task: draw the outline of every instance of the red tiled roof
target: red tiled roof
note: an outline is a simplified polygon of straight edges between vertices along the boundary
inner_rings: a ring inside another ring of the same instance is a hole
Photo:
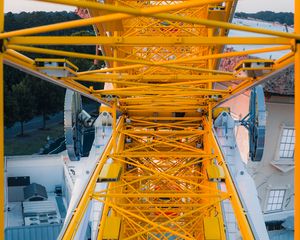
[[[282,95],[294,95],[294,66],[291,66],[286,69],[285,69],[274,75],[264,82],[264,88],[265,92],[267,92],[271,94]],[[234,67],[242,60],[249,58],[250,57],[246,55],[244,56],[224,58],[223,58],[220,63],[219,69],[223,71],[233,71]],[[224,52],[232,52],[235,50],[232,48],[226,48],[225,47]]]

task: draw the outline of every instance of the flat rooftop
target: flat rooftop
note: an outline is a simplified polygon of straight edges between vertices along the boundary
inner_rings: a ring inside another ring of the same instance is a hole
[[[23,211],[22,202],[8,202],[8,208],[10,209],[7,213],[6,223],[6,227],[16,227],[25,226]],[[49,192],[47,201],[49,201],[53,203],[55,207],[58,218],[62,222],[66,215],[66,203],[64,198],[60,196],[56,196],[53,192]]]

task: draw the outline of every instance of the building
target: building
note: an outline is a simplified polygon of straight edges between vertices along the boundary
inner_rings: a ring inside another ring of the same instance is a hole
[[[248,131],[242,126],[236,127],[237,142],[243,159],[247,165],[247,169],[254,180],[256,185],[261,206],[269,234],[271,240],[286,240],[293,239],[294,221],[294,143],[295,139],[294,116],[294,66],[290,66],[279,73],[271,77],[264,82],[264,87],[266,106],[266,113],[267,117],[264,154],[261,162],[253,162],[248,159]],[[248,113],[249,99],[250,95],[248,91],[226,102],[223,106],[230,106],[232,116],[237,120],[239,120]],[[247,19],[235,19],[232,21],[242,25],[265,28],[273,30],[282,30],[285,26],[279,24]],[[245,56],[221,59],[220,66],[220,70],[231,71],[243,59],[253,57],[252,56]],[[226,52],[245,50],[251,49],[251,46],[227,46],[225,49]],[[254,56],[256,57],[270,59],[284,55],[284,51],[272,53],[274,55],[260,54]],[[234,31],[230,31],[230,36],[244,36],[244,32]],[[293,32],[292,28],[288,27],[286,31]],[[222,85],[218,85],[217,88],[222,88]]]
[[[293,65],[272,79],[266,82],[264,87],[266,99],[267,121],[266,127],[265,146],[263,157],[261,162],[253,162],[249,161],[247,165],[248,169],[256,184],[262,209],[264,214],[266,223],[269,230],[278,230],[283,228],[282,223],[294,215],[294,147],[295,139],[294,116],[294,75]],[[292,228],[290,223],[290,228]]]

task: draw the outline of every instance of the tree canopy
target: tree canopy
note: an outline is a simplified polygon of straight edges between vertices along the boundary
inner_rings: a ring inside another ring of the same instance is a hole
[[[31,120],[34,115],[35,109],[35,102],[36,104],[34,97],[31,93],[30,86],[28,85],[28,81],[21,81],[21,82],[12,86],[12,91],[11,93],[13,98],[17,103],[12,110],[16,116],[15,120],[17,120],[21,125],[21,136],[25,135],[24,134],[24,130],[23,126],[24,122]]]
[[[16,122],[20,121],[23,126],[24,122],[31,120],[35,116],[42,115],[44,120],[43,123],[42,128],[46,128],[46,121],[49,116],[62,110],[63,110],[64,94],[64,89],[53,84],[36,78],[9,66],[4,66],[5,100],[5,127],[12,127]],[[23,12],[17,14],[9,12],[10,13],[5,14],[5,31],[10,31],[61,22],[80,19],[75,13],[63,11],[65,12],[33,12],[29,13]],[[69,29],[47,33],[40,34],[40,35],[69,36],[76,35],[74,36],[94,35],[93,28],[90,26],[73,29]],[[69,51],[95,54],[95,46],[68,46],[37,46],[40,47]],[[90,60],[77,59],[73,58],[69,60],[79,67],[80,71],[85,71],[92,67],[94,61]],[[51,58],[57,56],[54,56],[28,53],[26,55],[32,58]],[[27,105],[23,105],[25,102]]]
[[[274,22],[278,22],[282,24],[286,24],[290,26],[293,25],[294,25],[294,13],[288,12],[280,12],[276,13],[271,11],[259,11],[261,12],[253,13],[247,13],[239,12],[235,13],[235,17],[240,18],[250,18],[259,19],[265,21]]]

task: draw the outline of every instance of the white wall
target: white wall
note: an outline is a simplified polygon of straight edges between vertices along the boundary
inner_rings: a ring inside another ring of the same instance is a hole
[[[241,94],[227,101],[223,104],[220,106],[225,107],[230,107],[230,111],[232,116],[235,120],[239,120],[246,116],[249,112],[249,98],[250,92],[248,91],[243,94]],[[236,136],[238,148],[239,148],[242,159],[246,164],[248,159],[249,153],[248,131],[244,126],[240,126],[236,128]]]
[[[286,193],[283,205],[285,211],[293,210],[294,196],[293,198],[294,190],[294,170],[283,172],[276,168],[271,163],[276,157],[278,149],[278,144],[280,137],[282,124],[286,124],[288,126],[294,126],[294,98],[286,96],[272,96],[266,98],[267,118],[266,136],[264,153],[262,161],[259,163],[248,161],[248,168],[256,184],[262,209],[264,211],[266,207],[266,202],[269,195],[269,191],[272,189],[285,189]],[[247,92],[238,96],[221,105],[231,107],[231,112],[235,119],[240,115],[244,116],[248,113],[249,105],[249,92]],[[239,127],[237,135],[237,141],[243,160],[247,163],[248,153],[248,131],[243,127]]]
[[[293,199],[294,187],[294,170],[292,169],[286,172],[280,170],[270,163],[275,160],[278,152],[278,146],[281,135],[282,124],[289,126],[294,126],[294,108],[293,97],[287,97],[273,96],[266,100],[267,102],[267,123],[265,144],[265,148],[263,158],[260,163],[254,163],[249,161],[248,167],[251,172],[256,184],[263,211],[266,210],[266,202],[269,195],[269,191],[272,189],[285,189],[286,193],[283,205],[283,210],[289,210],[293,209],[294,197]]]
[[[30,155],[28,156],[12,156],[6,157],[7,163],[7,177],[30,176],[31,183],[37,183],[42,185],[46,187],[47,192],[51,192],[55,190],[55,185],[62,185],[64,180],[63,179],[63,160],[61,155]]]

